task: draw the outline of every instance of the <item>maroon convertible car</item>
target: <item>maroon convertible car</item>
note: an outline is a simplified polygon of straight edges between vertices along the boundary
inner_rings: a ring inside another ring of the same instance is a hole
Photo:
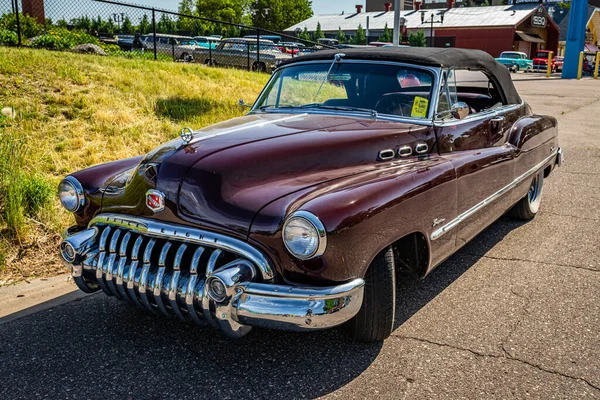
[[[143,156],[92,167],[69,175],[58,185],[62,205],[74,214],[76,224],[69,229],[59,251],[81,291],[100,290],[150,312],[217,328],[232,337],[241,337],[255,327],[295,330],[321,329],[344,324],[355,340],[378,341],[389,337],[394,323],[397,270],[409,271],[424,276],[505,212],[519,219],[532,219],[539,210],[544,180],[561,161],[556,118],[535,114],[516,92],[506,68],[484,52],[473,50],[418,48],[321,51],[280,64],[247,115],[196,131],[184,127],[180,137]]]

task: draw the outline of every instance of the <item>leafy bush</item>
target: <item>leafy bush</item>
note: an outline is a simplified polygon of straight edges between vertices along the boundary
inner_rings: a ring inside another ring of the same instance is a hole
[[[12,31],[5,29],[0,29],[0,44],[3,45],[13,45],[13,46],[18,44],[18,37],[16,33]]]
[[[408,37],[408,41],[411,47],[425,47],[427,46],[427,42],[425,34],[423,30],[418,30],[420,31],[410,33]]]
[[[47,34],[40,36],[31,41],[30,46],[38,48],[45,48],[59,50],[69,50],[78,45],[83,44],[92,44],[101,45],[101,42],[96,37],[81,31],[72,31],[62,28],[54,28],[49,30]]]
[[[33,17],[19,13],[19,22],[20,24],[22,37],[26,38],[30,38],[42,34],[44,27],[43,25],[37,23],[36,19]],[[17,28],[16,15],[13,13],[9,13],[1,16],[0,19],[0,29],[8,30],[13,32],[17,32]]]
[[[22,203],[25,214],[32,217],[36,216],[45,206],[49,204],[54,194],[54,190],[47,180],[37,174],[29,173],[27,174],[23,174],[21,178],[22,192],[23,196]]]

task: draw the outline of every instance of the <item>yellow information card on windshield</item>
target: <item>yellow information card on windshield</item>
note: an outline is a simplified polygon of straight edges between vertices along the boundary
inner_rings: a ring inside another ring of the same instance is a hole
[[[420,117],[425,118],[426,116],[428,104],[428,99],[422,97],[416,96],[414,99],[411,115],[411,117]]]

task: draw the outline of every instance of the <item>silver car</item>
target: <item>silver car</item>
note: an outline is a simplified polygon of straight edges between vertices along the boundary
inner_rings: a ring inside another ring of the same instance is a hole
[[[157,34],[156,39],[157,53],[171,56],[175,59],[189,62],[193,61],[193,54],[198,45],[192,37],[163,34]],[[142,37],[142,39],[145,51],[153,51],[154,45],[154,36],[152,34]]]
[[[268,40],[260,40],[258,45],[256,39],[244,38],[223,39],[214,49],[198,48],[193,53],[194,59],[199,62],[215,66],[227,66],[251,69],[255,71],[269,71],[273,69],[283,61],[291,58],[291,54],[286,54],[281,51],[276,44]]]

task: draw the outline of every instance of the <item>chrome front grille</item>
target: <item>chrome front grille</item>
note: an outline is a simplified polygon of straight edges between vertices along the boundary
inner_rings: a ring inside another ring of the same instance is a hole
[[[97,247],[91,252],[83,263],[82,274],[94,274],[96,283],[106,294],[127,301],[153,313],[159,313],[184,320],[192,320],[201,325],[212,322],[205,290],[206,277],[221,268],[236,264],[244,263],[253,264],[250,260],[235,252],[219,248],[219,240],[209,240],[216,246],[194,243],[192,234],[181,238],[175,235],[158,235],[147,226],[143,230],[138,226],[132,227],[119,221],[113,224],[105,219],[89,225],[96,229]],[[88,285],[95,283],[88,279]],[[182,231],[184,235],[190,233]],[[165,233],[162,227],[161,234]]]

